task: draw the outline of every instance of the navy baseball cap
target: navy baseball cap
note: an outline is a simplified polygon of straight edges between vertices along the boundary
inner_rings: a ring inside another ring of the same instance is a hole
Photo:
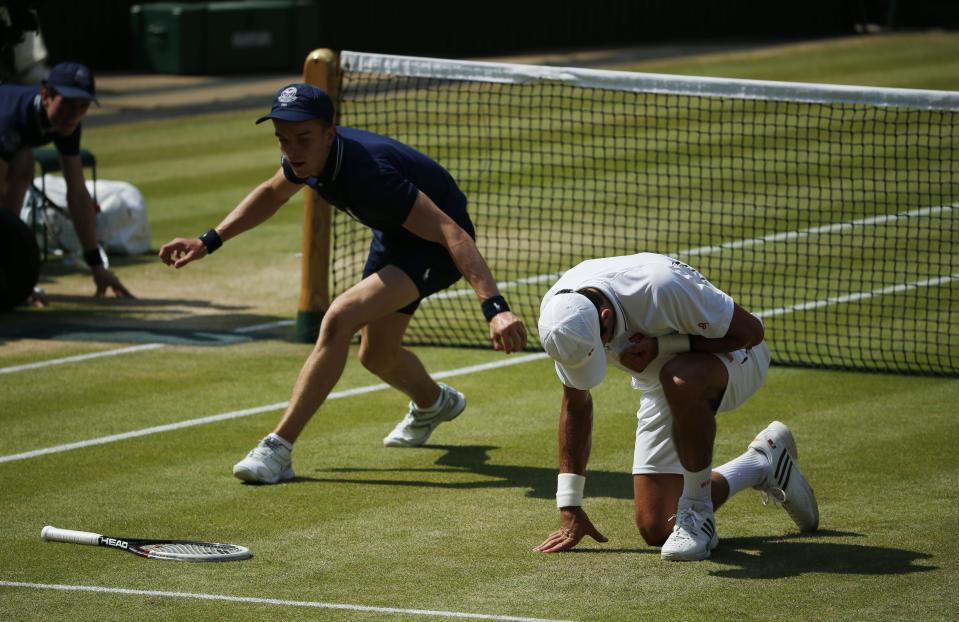
[[[72,62],[64,62],[56,65],[52,68],[46,80],[41,83],[51,88],[64,97],[69,99],[92,100],[98,104],[95,93],[95,82],[92,72],[83,64]]]
[[[308,84],[298,83],[284,87],[277,91],[270,113],[257,119],[256,123],[258,124],[269,119],[276,119],[294,122],[304,121],[314,119],[320,119],[332,124],[334,115],[334,107],[331,99],[327,93],[318,87]]]

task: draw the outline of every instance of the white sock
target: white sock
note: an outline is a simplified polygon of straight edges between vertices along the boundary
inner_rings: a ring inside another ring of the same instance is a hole
[[[422,408],[417,402],[416,406],[416,410],[423,412],[430,412],[438,409],[442,401],[443,397],[443,391],[441,386],[439,395],[435,403],[431,406],[427,408]]]
[[[700,471],[696,472],[684,471],[683,475],[684,483],[682,499],[689,502],[705,504],[712,508],[711,493],[711,474],[712,470],[711,465]]]
[[[278,442],[284,446],[289,450],[292,450],[293,446],[290,442],[285,439],[274,433],[270,433],[267,438],[269,438]]]
[[[744,489],[756,486],[762,483],[768,474],[770,465],[765,455],[760,452],[750,448],[742,455],[720,466],[715,470],[726,479],[729,486],[729,497]]]

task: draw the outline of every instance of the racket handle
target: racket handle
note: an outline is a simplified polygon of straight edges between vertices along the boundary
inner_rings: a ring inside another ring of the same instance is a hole
[[[98,545],[101,535],[96,533],[57,528],[49,525],[42,529],[41,536],[44,540],[48,540],[90,545]]]

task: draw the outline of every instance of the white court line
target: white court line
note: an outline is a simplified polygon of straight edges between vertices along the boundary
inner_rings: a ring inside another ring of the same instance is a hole
[[[164,347],[165,344],[154,343],[145,344],[117,349],[104,351],[49,360],[27,364],[0,368],[0,374],[12,373],[31,369],[35,369],[49,366],[75,362],[136,352],[155,349]]]
[[[16,461],[47,454],[56,453],[184,428],[257,414],[287,408],[288,401],[274,404],[210,416],[103,437],[0,457],[0,463]],[[959,280],[959,272],[948,276],[925,279],[904,284],[883,287],[864,292],[858,292],[817,301],[808,302],[754,312],[760,318],[775,316],[818,308],[926,287],[933,287]],[[436,373],[432,377],[439,379],[474,373],[546,358],[546,353],[536,353],[523,356]],[[327,399],[337,399],[387,389],[389,385],[381,383],[331,393]]]
[[[285,409],[288,405],[287,401],[188,420],[81,441],[0,457],[0,463],[17,461],[54,453],[59,453],[144,436],[254,415],[266,412]],[[431,377],[439,379],[463,375],[514,365],[545,358],[546,353],[536,353],[517,357],[512,357],[494,362],[470,366],[437,373]],[[338,399],[388,389],[389,385],[381,383],[329,393],[327,400]]]
[[[692,256],[703,255],[728,249],[743,248],[761,243],[793,240],[816,234],[837,232],[857,226],[883,224],[905,218],[932,216],[953,211],[959,208],[959,204],[921,208],[905,212],[875,216],[846,222],[807,228],[802,230],[782,232],[761,237],[739,240],[712,246],[706,246],[673,252],[673,256]],[[167,344],[150,344],[46,361],[23,365],[0,368],[0,374],[9,373],[55,365],[163,347]],[[499,283],[499,289],[506,290],[521,285],[553,282],[562,276],[563,272],[536,275]],[[233,332],[242,333],[255,332],[293,324],[293,320],[283,320],[235,329]],[[438,300],[468,296],[475,292],[469,288],[444,291],[434,294],[423,301]]]
[[[231,332],[244,334],[246,333],[262,331],[280,327],[291,326],[295,324],[295,320],[281,320],[272,322],[248,326],[235,329]]]
[[[709,254],[723,250],[743,248],[769,242],[791,241],[812,235],[833,233],[850,229],[858,226],[879,225],[890,223],[903,219],[938,215],[956,210],[959,204],[922,208],[895,214],[886,214],[859,219],[851,221],[813,227],[795,231],[790,231],[771,234],[762,237],[739,240],[716,245],[676,251],[677,255],[695,256]]]
[[[0,368],[0,375],[50,366],[118,355],[162,348],[169,344],[157,343],[148,343],[140,345],[79,355],[20,365]],[[278,327],[293,325],[294,320],[282,320],[273,322],[260,324],[235,329],[231,332],[242,334],[267,330]]]
[[[839,232],[860,226],[879,225],[890,223],[903,219],[934,216],[942,214],[948,214],[959,209],[959,203],[950,205],[919,208],[911,211],[867,217],[850,221],[812,227],[799,230],[775,233],[760,237],[737,240],[720,244],[675,251],[667,254],[675,257],[707,255],[725,250],[733,250],[766,243],[788,241],[792,241],[813,235]],[[521,285],[554,282],[564,274],[563,272],[537,275],[500,283],[499,288],[503,290]],[[463,297],[473,294],[473,290],[468,288],[449,290],[433,295],[424,301]]]
[[[760,317],[767,317],[786,314],[797,311],[801,311],[849,302],[862,300],[877,296],[906,291],[923,287],[932,287],[948,283],[952,281],[959,281],[959,272],[951,275],[921,280],[909,283],[878,288],[867,292],[861,292],[838,296],[818,301],[799,303],[786,307],[782,307],[761,311],[754,314]]]
[[[199,593],[146,590],[94,586],[34,583],[28,582],[0,581],[0,587],[7,587],[65,591],[117,594],[140,596],[159,597],[276,605],[281,606],[342,610],[364,612],[439,617],[478,620],[491,620],[509,622],[570,622],[565,620],[558,620],[490,614],[480,614],[454,611],[411,609],[309,601],[303,601],[268,598]]]
[[[215,415],[103,437],[5,456],[0,456],[0,463],[16,461],[43,455],[62,452],[121,440],[258,414],[264,412],[286,408],[288,401],[269,405]],[[905,291],[922,287],[932,287],[959,280],[959,273],[946,276],[920,280],[909,283],[884,287],[865,292],[858,292],[817,301],[808,302],[754,312],[759,317],[768,317],[866,299],[877,296]],[[547,358],[545,353],[536,353],[528,355],[436,373],[432,377],[439,379],[478,372]],[[327,399],[337,399],[386,389],[389,385],[382,383],[330,393]]]

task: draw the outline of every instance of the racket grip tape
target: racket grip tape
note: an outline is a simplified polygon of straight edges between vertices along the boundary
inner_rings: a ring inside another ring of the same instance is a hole
[[[48,525],[43,528],[41,532],[41,536],[44,540],[48,540],[90,545],[98,545],[101,534],[83,531],[56,528]]]

